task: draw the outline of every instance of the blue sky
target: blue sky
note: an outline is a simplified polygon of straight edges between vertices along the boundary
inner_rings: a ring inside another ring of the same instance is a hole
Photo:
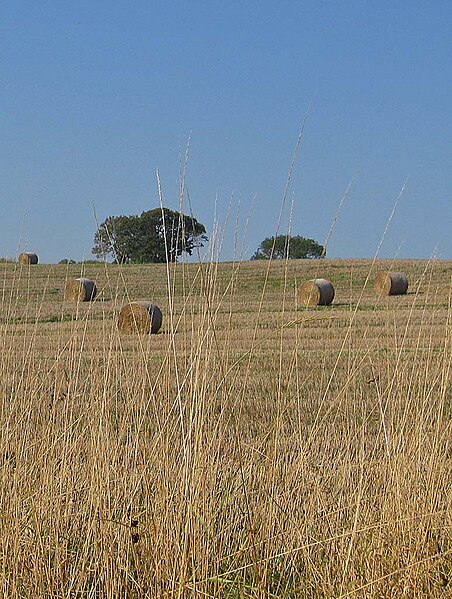
[[[190,137],[190,156],[186,180],[195,217],[211,232],[216,218],[222,227],[230,210],[221,258],[227,260],[243,251],[245,259],[252,255],[262,239],[275,233],[288,169],[302,120],[310,108],[279,232],[288,231],[290,207],[293,203],[291,232],[324,242],[348,182],[355,179],[330,241],[329,257],[373,257],[395,200],[407,178],[407,184],[380,252],[381,257],[452,258],[452,2],[439,0],[434,2],[342,1],[159,1],[4,1],[1,8],[0,185],[1,226],[0,256],[15,256],[18,250],[37,251],[41,262],[90,258],[96,226],[93,206],[100,221],[110,215],[135,214],[158,206],[156,169],[161,177],[165,206],[178,210],[180,157]]]

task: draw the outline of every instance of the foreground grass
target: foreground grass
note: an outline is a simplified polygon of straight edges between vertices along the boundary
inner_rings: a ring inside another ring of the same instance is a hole
[[[450,378],[451,348],[451,262],[408,261],[374,265],[407,272],[411,292],[404,297],[378,298],[372,291],[371,261],[295,261],[270,265],[265,263],[173,265],[167,278],[166,266],[118,267],[90,266],[33,266],[1,265],[0,365],[0,595],[7,597],[286,597],[448,597],[452,592],[452,416]],[[154,299],[166,316],[161,334],[154,336],[119,336],[114,320],[118,309],[128,299]],[[296,289],[300,282],[317,274],[331,279],[336,289],[335,305],[329,308],[305,310],[297,304]],[[97,302],[72,306],[61,299],[65,279],[82,274],[95,278],[101,291]]]

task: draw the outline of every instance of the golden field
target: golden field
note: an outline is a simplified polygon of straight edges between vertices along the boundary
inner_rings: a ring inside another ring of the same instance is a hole
[[[293,260],[289,261],[122,266],[114,265],[36,265],[0,264],[0,469],[0,596],[7,598],[207,597],[218,598],[435,598],[452,596],[452,447],[451,338],[452,261]],[[115,324],[119,308],[129,300],[152,300],[162,309],[164,322],[158,335],[120,335]],[[332,306],[306,309],[298,303],[297,288],[304,280],[318,276],[331,279],[337,293]],[[406,296],[379,297],[373,290],[374,275],[381,269],[405,272],[411,285]],[[65,281],[82,275],[94,279],[100,292],[95,301],[76,304],[63,301]]]

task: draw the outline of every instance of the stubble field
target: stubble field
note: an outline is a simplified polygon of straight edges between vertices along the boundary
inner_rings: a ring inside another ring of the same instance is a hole
[[[218,598],[329,598],[452,597],[452,462],[451,329],[452,261],[315,260],[311,261],[219,263],[131,266],[103,265],[0,265],[0,596],[11,598],[209,597]],[[118,311],[127,300],[152,299],[164,313],[163,327],[158,335],[120,335],[115,324]],[[296,289],[301,282],[318,275],[332,280],[337,295],[332,306],[306,309],[298,304]],[[410,285],[407,296],[379,297],[373,291],[374,274],[381,269],[406,272]],[[74,304],[62,300],[66,280],[83,275],[95,280],[100,293],[94,302]]]

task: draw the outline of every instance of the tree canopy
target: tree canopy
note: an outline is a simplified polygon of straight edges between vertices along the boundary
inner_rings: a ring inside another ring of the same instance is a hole
[[[281,235],[274,237],[269,237],[264,239],[255,253],[251,258],[252,260],[261,259],[282,259],[286,258],[293,259],[320,258],[325,255],[324,247],[314,240],[300,236],[294,236]]]
[[[166,208],[157,208],[144,212],[140,215],[124,216],[110,216],[99,226],[94,238],[94,246],[91,252],[98,257],[105,259],[110,255],[117,263],[145,263],[152,262],[156,263],[175,262],[182,253],[192,254],[193,250],[198,247],[202,247],[207,240],[205,227],[194,218]]]

